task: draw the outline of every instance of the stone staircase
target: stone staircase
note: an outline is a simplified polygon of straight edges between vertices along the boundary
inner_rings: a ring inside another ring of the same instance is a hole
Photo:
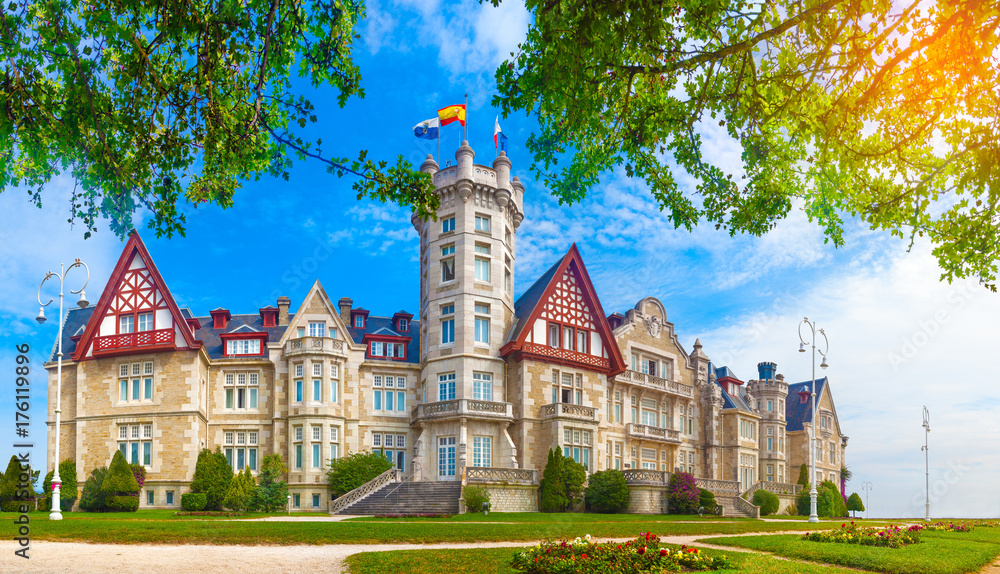
[[[739,497],[717,497],[716,501],[723,509],[723,516],[731,516],[755,518],[760,518],[759,508],[753,505]]]
[[[459,510],[459,499],[461,495],[461,482],[451,482],[427,481],[416,482],[390,483],[354,504],[340,511],[339,514],[356,515],[399,514],[421,514],[426,513],[457,514]]]

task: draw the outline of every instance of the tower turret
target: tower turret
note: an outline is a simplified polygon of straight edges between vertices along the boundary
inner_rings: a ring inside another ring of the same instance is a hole
[[[760,464],[759,475],[762,480],[773,482],[787,482],[787,456],[785,403],[788,397],[788,385],[784,380],[783,375],[777,374],[775,362],[760,362],[758,366],[759,379],[749,381],[747,390],[754,396],[756,404],[750,406],[758,409],[761,416],[759,437],[760,441]]]

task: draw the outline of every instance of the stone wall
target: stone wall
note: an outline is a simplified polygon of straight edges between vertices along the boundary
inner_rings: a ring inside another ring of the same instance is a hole
[[[491,508],[493,512],[538,512],[539,486],[535,485],[522,485],[491,483],[474,483],[469,486],[482,486],[489,492]]]
[[[624,513],[635,514],[666,514],[668,510],[666,488],[663,486],[639,485],[628,485],[630,497],[629,504]]]

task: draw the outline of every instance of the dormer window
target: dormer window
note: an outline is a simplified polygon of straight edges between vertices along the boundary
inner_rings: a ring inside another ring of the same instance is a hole
[[[357,328],[364,328],[364,316],[362,315],[356,315],[354,319],[354,327]]]
[[[325,337],[326,326],[324,322],[309,322],[309,337]]]
[[[399,325],[398,330],[401,332],[407,332],[408,330],[408,324],[409,324],[407,319],[400,319],[399,321]]]
[[[226,341],[227,346],[226,353],[228,355],[261,355],[261,339],[236,339]]]

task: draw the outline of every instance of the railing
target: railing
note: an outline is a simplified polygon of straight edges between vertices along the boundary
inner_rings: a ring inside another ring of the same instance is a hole
[[[596,421],[596,409],[579,405],[575,405],[566,403],[554,403],[541,406],[540,412],[540,418],[565,417],[591,421]]]
[[[669,481],[670,477],[672,473],[663,471],[640,469],[628,469],[622,471],[627,484],[640,485],[638,484],[666,485]]]
[[[174,346],[174,328],[146,331],[96,337],[94,344],[93,353],[108,352],[123,349],[140,347],[163,346]]]
[[[531,485],[537,484],[537,470],[533,469],[513,468],[479,467],[466,467],[466,481],[476,483],[509,483]]]
[[[740,497],[733,497],[737,510],[750,517],[756,518],[760,518],[760,507],[756,506]]]
[[[803,487],[797,484],[782,483],[759,481],[750,487],[744,494],[752,498],[753,494],[758,490],[765,490],[774,494],[782,496],[797,496],[801,491]]]
[[[406,477],[397,484],[397,486],[392,489],[392,490],[385,494],[383,498],[386,498],[398,490],[406,481],[410,480],[413,476],[413,474],[409,475],[411,476]]]
[[[686,397],[694,397],[693,387],[663,378],[631,370],[626,371],[617,376],[616,380],[635,384],[656,390],[667,392]]]
[[[285,346],[285,355],[293,355],[303,353],[330,351],[344,353],[344,341],[339,339],[335,339],[328,337],[301,337],[288,340]]]
[[[457,399],[455,400],[443,401],[432,403],[420,404],[412,409],[411,414],[414,420],[420,419],[437,418],[456,416],[468,416],[495,419],[513,419],[513,407],[510,403],[486,401],[471,399]]]
[[[678,430],[660,428],[647,425],[628,423],[626,427],[627,434],[632,437],[648,439],[656,441],[673,443],[678,444],[681,442]]]
[[[396,468],[391,468],[370,481],[337,498],[329,503],[329,514],[336,514],[354,504],[362,500],[390,483],[398,481],[401,474],[400,470]]]
[[[522,353],[529,354],[581,363],[602,369],[610,369],[610,363],[609,359],[589,354],[576,352],[568,349],[564,349],[531,343],[523,343],[521,347]]]
[[[696,486],[711,491],[718,496],[728,496],[737,497],[740,493],[740,484],[736,481],[727,481],[714,479],[696,478]]]

